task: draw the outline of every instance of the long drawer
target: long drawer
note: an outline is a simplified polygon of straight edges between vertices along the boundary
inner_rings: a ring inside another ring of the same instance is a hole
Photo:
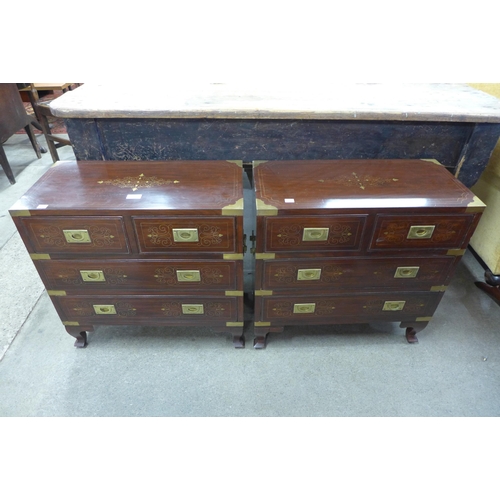
[[[433,286],[438,286],[446,284],[457,261],[457,257],[435,256],[428,258],[415,257],[383,258],[369,258],[365,257],[351,258],[285,259],[257,261],[257,289],[272,290],[279,290],[292,288],[311,292],[315,289],[328,289],[332,291],[341,291],[347,288],[357,289],[376,288],[404,288],[412,290],[428,290]]]
[[[60,290],[86,292],[96,292],[112,290],[123,293],[129,293],[135,290],[141,290],[172,293],[182,293],[182,291],[235,290],[242,289],[243,271],[243,261],[215,260],[175,260],[115,259],[75,260],[42,260],[34,262],[46,287],[50,290]]]
[[[354,323],[373,321],[407,321],[431,317],[444,294],[440,292],[388,292],[384,293],[347,295],[319,295],[299,296],[289,295],[256,297],[256,322],[270,322],[274,325],[283,325],[299,323],[327,323],[339,320],[350,321]]]
[[[163,296],[129,295],[125,296],[107,295],[95,295],[93,296],[55,296],[51,297],[63,321],[84,324],[155,324],[159,323],[172,324],[219,324],[223,322],[232,322],[243,321],[243,297],[210,297],[195,295],[186,296],[176,295]]]

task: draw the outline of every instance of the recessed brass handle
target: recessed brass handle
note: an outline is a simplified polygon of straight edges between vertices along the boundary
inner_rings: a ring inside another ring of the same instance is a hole
[[[173,237],[174,241],[179,242],[195,242],[199,241],[198,232],[198,228],[182,228],[180,229],[173,229]]]
[[[409,267],[399,267],[397,268],[395,273],[394,278],[415,278],[417,275],[419,270],[419,266],[411,266]]]
[[[315,309],[315,303],[296,303],[298,304],[294,304],[293,313],[304,314],[310,313],[314,313]]]
[[[383,307],[383,311],[398,311],[403,310],[406,301],[385,301]]]
[[[67,242],[70,243],[87,243],[92,241],[89,235],[88,230],[63,230],[63,233]]]
[[[177,276],[177,280],[180,282],[200,282],[201,280],[200,270],[177,270],[176,272]]]
[[[321,269],[299,269],[297,275],[297,280],[319,280],[321,275]]]
[[[182,313],[185,314],[204,314],[204,308],[203,304],[183,304],[181,305],[182,309]]]
[[[102,282],[106,281],[103,270],[80,270],[80,273],[83,281],[88,282]]]
[[[114,305],[104,305],[100,304],[102,305],[93,305],[94,310],[96,314],[100,315],[109,314],[117,314],[116,310]]]
[[[430,226],[411,226],[407,235],[407,239],[430,239],[435,229],[435,225]]]
[[[303,232],[303,236],[302,241],[326,241],[328,238],[329,228],[304,228]]]

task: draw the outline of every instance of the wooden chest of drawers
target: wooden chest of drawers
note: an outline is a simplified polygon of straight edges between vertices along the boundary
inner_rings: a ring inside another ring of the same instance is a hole
[[[218,161],[124,162],[70,162],[57,162],[10,210],[13,219],[67,331],[77,339],[75,345],[83,348],[87,342],[87,333],[100,324],[178,325],[202,325],[231,333],[235,347],[243,347],[243,195],[241,162]]]
[[[257,220],[256,225],[255,348],[264,348],[268,332],[282,331],[285,325],[308,324],[368,323],[372,321],[400,321],[409,342],[417,342],[416,333],[427,325],[435,311],[484,209],[484,204],[443,167],[430,161],[416,160],[324,160],[318,161],[274,161],[254,163],[254,174]]]

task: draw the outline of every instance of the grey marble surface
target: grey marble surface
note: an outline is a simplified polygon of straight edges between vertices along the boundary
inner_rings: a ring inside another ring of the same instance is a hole
[[[283,83],[196,84],[183,82],[164,84],[154,91],[146,85],[99,84],[87,83],[55,99],[50,105],[54,115],[65,118],[188,118],[295,119],[400,120],[471,122],[500,122],[500,100],[465,84],[334,84],[312,82],[299,84]]]

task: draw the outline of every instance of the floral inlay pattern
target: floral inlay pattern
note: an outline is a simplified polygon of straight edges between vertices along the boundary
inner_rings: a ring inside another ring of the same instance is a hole
[[[368,174],[363,175],[359,175],[355,172],[352,172],[351,176],[344,175],[338,177],[331,180],[331,182],[345,186],[350,187],[356,186],[363,190],[367,187],[376,187],[393,184],[393,183],[398,182],[399,179],[395,178],[386,178],[378,177]],[[323,183],[326,181],[321,179],[319,182]]]
[[[148,224],[146,227],[147,238],[152,245],[166,247],[172,246],[179,243],[173,240],[173,226],[170,224],[161,224],[154,226]],[[199,236],[197,242],[189,242],[189,245],[198,246],[207,246],[220,245],[223,240],[224,234],[221,233],[221,228],[215,225],[206,224],[197,227]]]
[[[303,226],[296,224],[285,226],[281,226],[277,235],[278,241],[279,244],[286,247],[302,245]],[[322,242],[314,242],[315,244],[322,243],[333,245],[339,245],[352,241],[353,229],[350,225],[339,223],[328,225],[329,229],[328,241]]]
[[[98,184],[111,185],[115,186],[119,188],[131,189],[133,191],[143,188],[148,188],[181,183],[177,180],[169,180],[158,178],[157,176],[153,176],[147,177],[142,172],[139,176],[135,177],[126,177],[119,179],[102,180],[98,181]]]
[[[111,233],[110,228],[92,225],[90,226],[85,226],[82,228],[88,230],[91,241],[84,244],[86,245],[98,247],[103,247],[112,246],[118,242],[114,240],[115,236]],[[47,245],[59,247],[62,247],[70,245],[64,236],[63,230],[61,227],[49,225],[44,225],[39,228],[38,233],[38,237]]]

